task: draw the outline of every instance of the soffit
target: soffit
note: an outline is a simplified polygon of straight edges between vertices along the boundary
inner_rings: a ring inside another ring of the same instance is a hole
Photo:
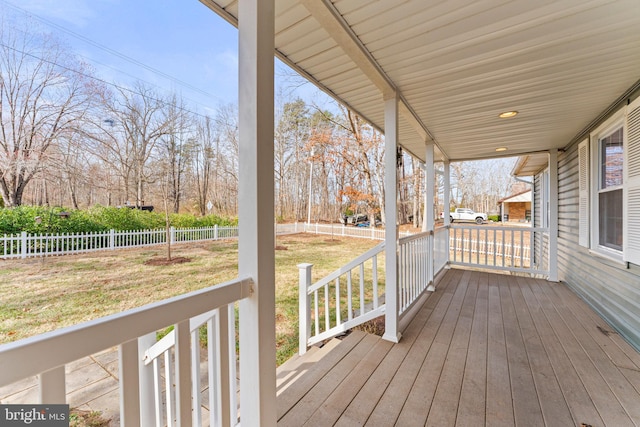
[[[493,157],[497,147],[508,147],[507,154],[516,155],[564,147],[599,114],[640,79],[640,8],[637,0],[573,0],[551,1],[464,0],[442,2],[433,0],[276,0],[276,54],[326,91],[359,113],[379,129],[384,129],[384,85],[398,89],[403,101],[399,126],[399,141],[405,149],[423,160],[425,141],[433,137],[439,149],[435,155],[458,161]],[[237,21],[237,1],[201,0],[235,25]],[[515,109],[521,113],[511,119],[498,119],[498,113]]]

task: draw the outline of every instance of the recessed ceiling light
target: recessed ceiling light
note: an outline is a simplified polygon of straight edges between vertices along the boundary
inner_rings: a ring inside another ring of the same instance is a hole
[[[508,148],[506,147],[498,147],[500,148],[496,148],[495,151],[498,152],[502,152],[507,151]]]
[[[516,116],[518,113],[518,111],[507,111],[499,114],[499,117],[502,118],[510,118]]]

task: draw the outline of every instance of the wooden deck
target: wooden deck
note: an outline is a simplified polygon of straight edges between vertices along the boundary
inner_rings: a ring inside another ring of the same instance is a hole
[[[304,357],[289,361],[278,370],[278,424],[285,426],[363,425],[378,426],[482,426],[640,426],[640,356],[593,311],[564,285],[526,278],[453,269],[447,272],[438,287],[404,333],[401,342],[395,345],[363,332],[354,332],[342,341],[334,340],[321,349],[314,348]]]

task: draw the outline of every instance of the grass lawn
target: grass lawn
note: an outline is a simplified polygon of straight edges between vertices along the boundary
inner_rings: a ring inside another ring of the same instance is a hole
[[[130,309],[226,281],[237,277],[238,254],[236,241],[216,241],[218,242],[174,245],[172,256],[189,258],[191,262],[169,265],[145,265],[146,260],[165,256],[164,247],[101,252],[90,254],[22,260],[0,260],[0,343],[8,342]],[[298,263],[314,263],[313,280],[318,280],[380,242],[364,239],[342,238],[333,241],[329,236],[299,234],[278,237],[277,245],[286,249],[276,250],[276,322],[277,360],[279,365],[297,351],[298,339]]]

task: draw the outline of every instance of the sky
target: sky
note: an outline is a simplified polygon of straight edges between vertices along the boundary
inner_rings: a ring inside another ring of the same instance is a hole
[[[163,91],[180,93],[195,111],[211,115],[219,105],[237,102],[238,78],[237,30],[197,0],[0,0],[0,9],[5,14],[22,18],[29,16],[46,31],[55,34],[71,47],[80,58],[93,66],[98,77],[107,81],[127,85],[139,79]],[[276,90],[293,97],[297,96],[308,99],[326,98],[310,83],[300,84],[304,80],[289,76],[294,72],[276,60]]]

